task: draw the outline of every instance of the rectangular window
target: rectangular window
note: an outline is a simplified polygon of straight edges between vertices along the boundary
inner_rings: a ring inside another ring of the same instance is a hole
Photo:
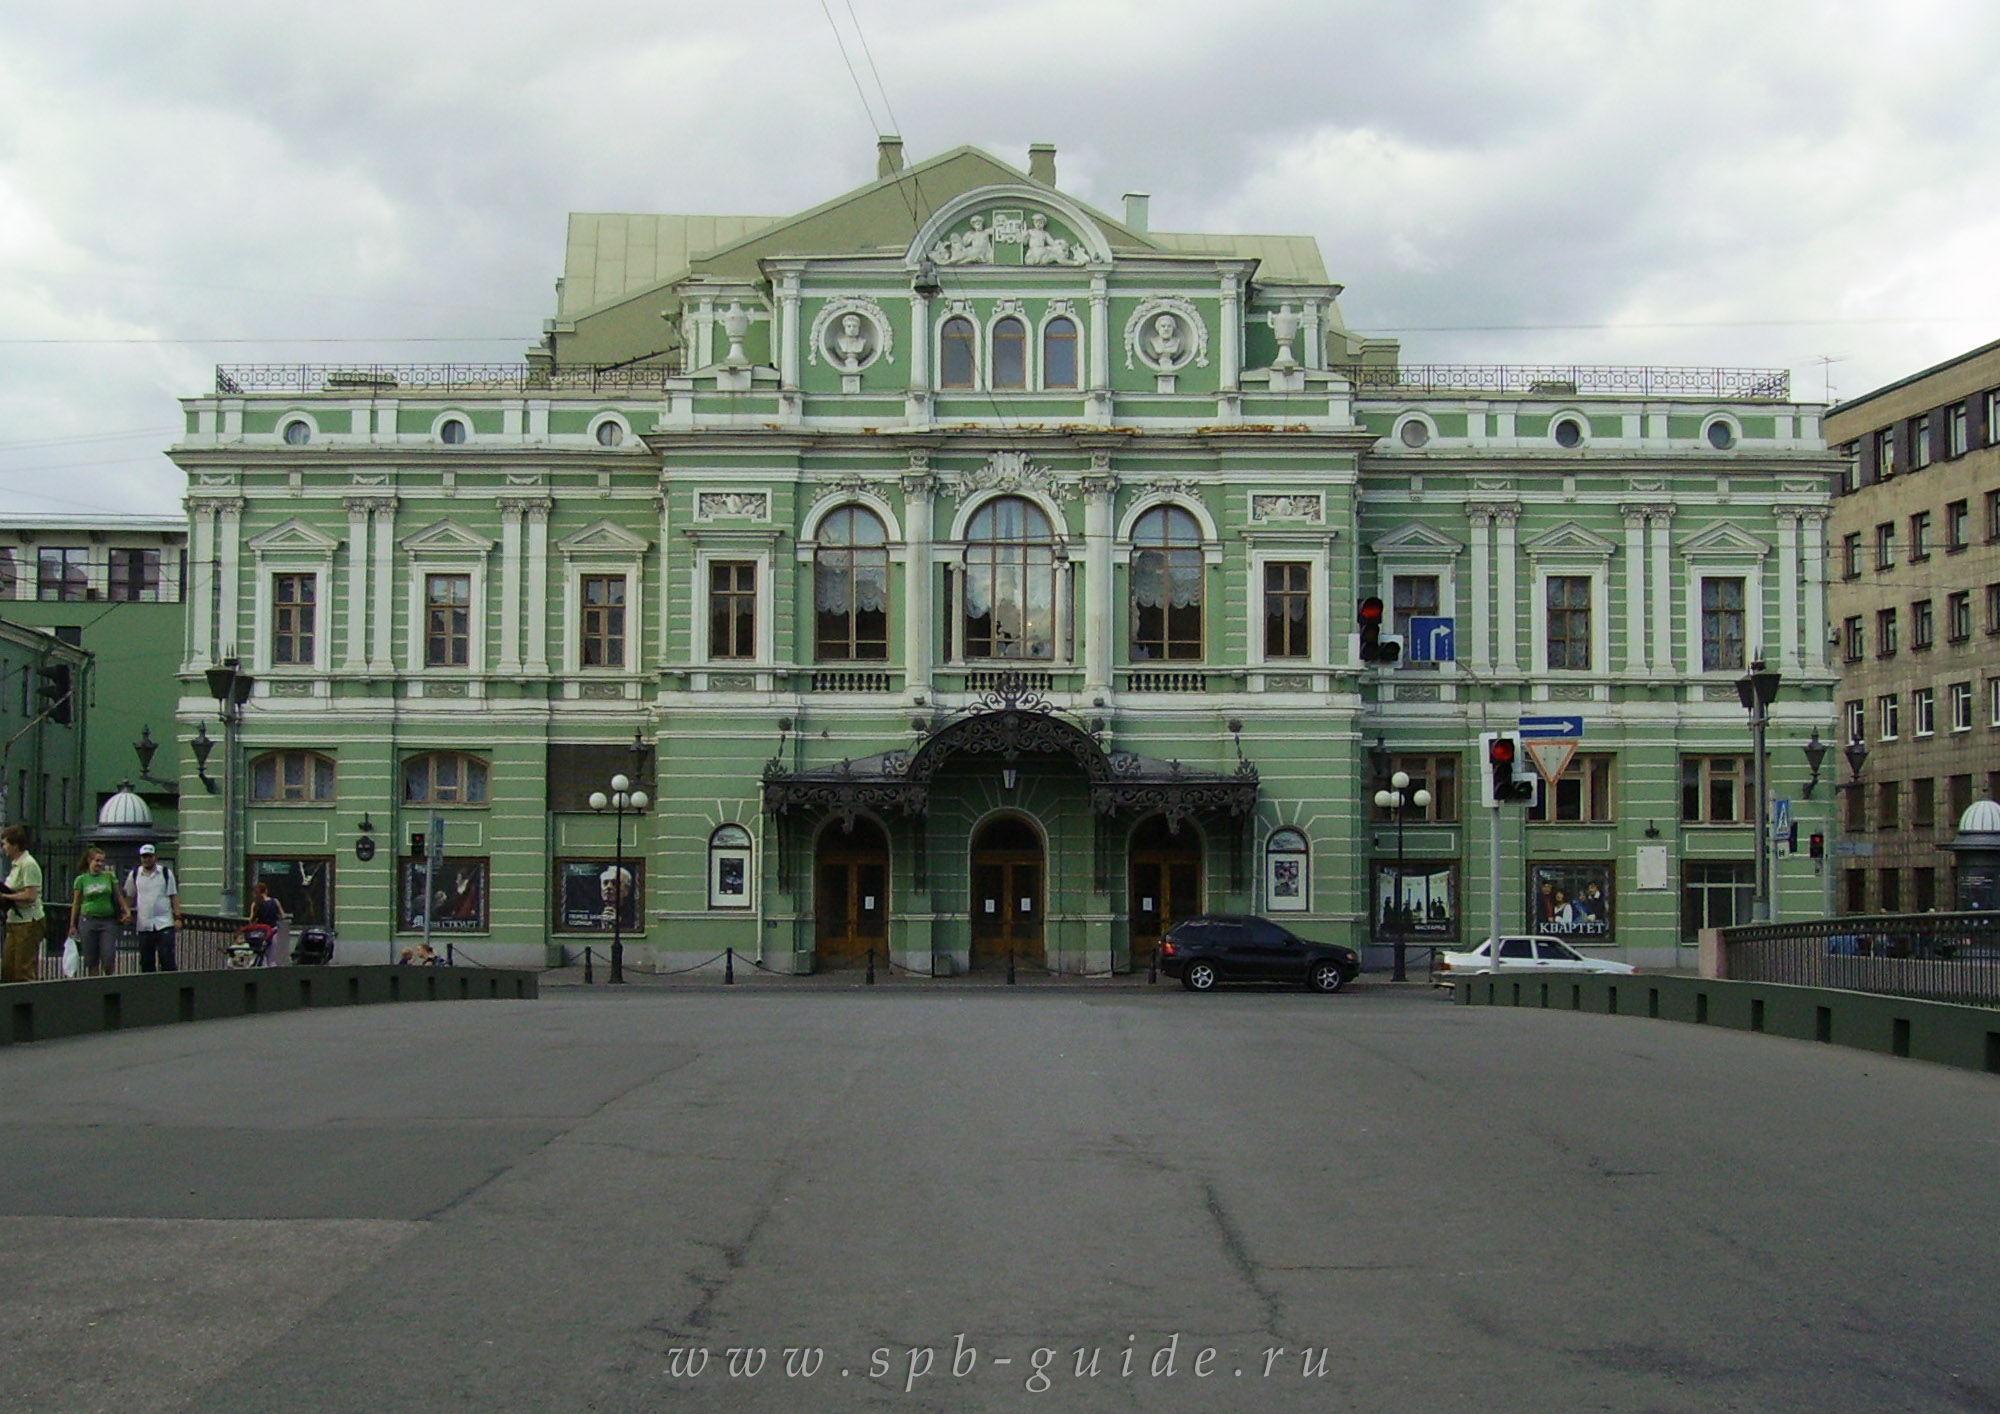
[[[428,574],[425,578],[426,629],[424,662],[427,667],[465,667],[469,665],[470,574]]]
[[[1878,480],[1889,480],[1895,473],[1895,433],[1893,428],[1886,428],[1875,434],[1876,450],[1876,471]]]
[[[12,546],[0,546],[0,599],[15,599],[18,593],[18,568],[14,550]]]
[[[1844,619],[1842,636],[1843,652],[1845,659],[1850,662],[1861,660],[1865,653],[1865,641],[1862,616],[1856,615]]]
[[[1972,776],[1968,773],[1955,775],[1949,777],[1950,811],[1949,826],[1955,828],[1972,803]]]
[[[1861,572],[1862,536],[1858,531],[1844,535],[1842,551],[1843,559],[1843,577],[1850,580],[1858,578]]]
[[[1459,771],[1460,761],[1456,755],[1435,756],[1393,756],[1388,767],[1390,773],[1403,772],[1410,777],[1409,794],[1424,788],[1432,793],[1432,801],[1428,808],[1421,810],[1412,805],[1407,808],[1404,822],[1449,822],[1458,820]],[[1379,822],[1394,821],[1393,812],[1379,807],[1372,807],[1371,818]],[[1389,783],[1384,781],[1381,788],[1387,788]]]
[[[2000,635],[2000,582],[1986,585],[1986,632],[1990,635]]]
[[[1865,735],[1865,709],[1863,701],[1855,699],[1845,702],[1846,741],[1853,742],[1862,740]]]
[[[1988,680],[1989,696],[1989,726],[2000,726],[2000,677],[1993,677]]]
[[[2000,445],[2000,388],[1985,392],[1984,399],[1986,441],[1989,446]]]
[[[1911,827],[1918,829],[1934,828],[1936,821],[1936,781],[1933,777],[1917,778],[1911,782],[1912,798]]]
[[[1912,603],[1912,651],[1928,650],[1934,646],[1935,633],[1933,601],[1926,599]]]
[[[1415,617],[1439,616],[1441,602],[1440,579],[1436,576],[1397,575],[1392,579],[1391,600],[1391,626],[1394,633],[1400,636],[1406,645],[1411,641],[1410,620]],[[1403,670],[1434,670],[1439,666],[1434,663],[1409,664],[1406,657]]]
[[[1877,784],[1877,828],[1883,830],[1894,830],[1901,827],[1900,813],[1901,782],[1883,781]]]
[[[1988,543],[2000,543],[2000,490],[1986,491],[1984,498],[1985,516],[1985,538]],[[2000,435],[2000,429],[1996,429],[1996,435]]]
[[[1861,868],[1851,868],[1844,871],[1844,911],[1851,914],[1866,912],[1866,871]]]
[[[1866,796],[1861,783],[1855,782],[1845,789],[1843,828],[1850,834],[1867,831],[1866,810]]]
[[[109,598],[115,602],[158,602],[160,597],[161,553],[158,549],[136,549],[112,548],[109,559]]]
[[[1266,562],[1264,569],[1264,609],[1265,655],[1266,659],[1301,659],[1310,657],[1310,587],[1312,566],[1305,562]]]
[[[1884,913],[1901,912],[1900,870],[1892,868],[1884,868],[1877,871],[1878,887],[1878,910]]]
[[[316,574],[277,574],[272,580],[272,663],[279,665],[311,665],[315,660]]]
[[[626,614],[626,577],[622,575],[586,575],[580,580],[579,593],[582,609],[580,665],[587,668],[621,668],[625,666]]]
[[[1745,581],[1740,577],[1727,578],[1703,578],[1701,590],[1702,614],[1702,671],[1741,669],[1745,666]]]
[[[1840,449],[1844,459],[1840,474],[1840,494],[1854,494],[1862,483],[1861,478],[1860,443],[1849,443]]]
[[[1972,685],[1970,681],[1952,683],[1948,689],[1948,696],[1951,731],[1969,731],[1972,726],[1973,709],[1972,704]]]
[[[82,547],[43,547],[38,550],[38,598],[43,601],[82,602],[89,599],[88,550]]]
[[[1592,581],[1588,576],[1551,576],[1547,581],[1547,620],[1548,668],[1552,670],[1587,670],[1591,668],[1591,603]]]
[[[1882,658],[1894,657],[1899,649],[1898,611],[1892,607],[1877,611],[1877,657]]]
[[[1937,873],[1935,867],[1916,867],[1912,871],[1912,911],[1921,913],[1930,911],[1936,907]]]
[[[1912,695],[1913,723],[1913,734],[1918,737],[1932,736],[1935,732],[1935,706],[1934,689],[1926,687],[1913,690]]]
[[[747,561],[713,561],[709,567],[709,656],[714,659],[753,660],[756,656],[756,563]]]
[[[1751,921],[1755,887],[1755,864],[1746,862],[1689,860],[1682,863],[1681,937],[1684,942],[1695,941],[1703,929],[1728,927]]]
[[[1962,642],[1970,638],[1972,633],[1972,613],[1970,601],[1970,591],[1958,591],[1952,593],[1947,599],[1948,635],[1951,642]]]
[[[1900,697],[1896,694],[1886,694],[1877,697],[1878,713],[1878,735],[1881,740],[1894,740],[1900,736]]]
[[[1946,444],[1948,457],[1955,458],[1965,455],[1969,445],[1969,420],[1967,403],[1961,402],[1949,407],[1946,413]]]
[[[1909,519],[1910,550],[1909,559],[1913,563],[1929,560],[1930,547],[1931,513],[1927,511],[1912,513]]]
[[[1893,568],[1895,563],[1895,527],[1893,523],[1885,522],[1876,526],[1876,541],[1875,568],[1879,571]]]
[[[1930,420],[1927,414],[1911,419],[1912,469],[1922,469],[1932,463],[1932,442]]]
[[[1947,516],[1947,553],[1957,553],[1966,549],[1970,542],[1969,503],[1966,499],[1948,503],[1946,510]]]
[[[1687,823],[1708,824],[1739,823],[1750,817],[1747,784],[1750,779],[1749,760],[1742,757],[1690,757],[1682,760],[1682,820]]]
[[[1612,790],[1612,755],[1579,755],[1573,758],[1551,792],[1545,789],[1527,812],[1527,819],[1533,823],[1608,822],[1614,818],[1614,800]]]

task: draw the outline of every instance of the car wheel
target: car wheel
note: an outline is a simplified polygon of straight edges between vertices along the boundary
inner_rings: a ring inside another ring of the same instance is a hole
[[[1340,991],[1347,981],[1346,975],[1337,963],[1329,962],[1321,962],[1313,966],[1309,974],[1309,983],[1313,990],[1324,993],[1332,993]]]
[[[1185,989],[1196,992],[1204,992],[1212,990],[1219,980],[1219,975],[1214,965],[1206,961],[1196,961],[1187,964],[1183,972],[1182,983]]]

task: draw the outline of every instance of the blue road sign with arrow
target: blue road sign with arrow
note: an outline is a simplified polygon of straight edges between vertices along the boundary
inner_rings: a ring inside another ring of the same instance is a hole
[[[1408,622],[1407,660],[1415,662],[1442,662],[1455,661],[1454,631],[1456,622],[1452,617],[1430,616],[1413,616]]]
[[[1581,716],[1524,716],[1519,719],[1518,730],[1523,738],[1546,740],[1580,739],[1584,734],[1584,724]]]

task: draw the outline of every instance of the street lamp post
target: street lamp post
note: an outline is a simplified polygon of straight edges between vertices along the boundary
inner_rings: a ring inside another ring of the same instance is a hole
[[[1373,798],[1376,807],[1394,813],[1397,833],[1397,866],[1391,901],[1395,916],[1393,981],[1405,982],[1408,924],[1408,909],[1404,899],[1405,843],[1404,835],[1406,808],[1412,805],[1421,811],[1429,807],[1433,798],[1430,790],[1422,788],[1410,793],[1411,778],[1406,772],[1396,771],[1390,778],[1390,788],[1377,791]]]
[[[204,672],[211,695],[217,700],[224,729],[222,779],[223,828],[222,833],[222,875],[218,898],[219,911],[225,916],[239,916],[242,909],[240,886],[240,861],[236,858],[240,786],[237,759],[237,730],[244,706],[253,691],[254,678],[240,669],[238,659],[231,657]],[[197,766],[205,773],[205,751]]]
[[[611,902],[614,936],[608,982],[621,985],[625,980],[622,968],[622,920],[627,901],[633,894],[624,866],[622,844],[623,819],[629,814],[636,815],[644,811],[650,802],[647,793],[633,788],[629,778],[622,773],[611,776],[609,796],[603,792],[593,792],[587,801],[594,812],[612,811],[615,821],[614,898]]]
[[[1752,912],[1754,922],[1768,922],[1772,920],[1771,871],[1772,842],[1769,837],[1766,738],[1770,708],[1779,687],[1780,675],[1759,659],[1751,663],[1750,672],[1736,683],[1740,702],[1750,714],[1754,760],[1754,809],[1756,864]]]

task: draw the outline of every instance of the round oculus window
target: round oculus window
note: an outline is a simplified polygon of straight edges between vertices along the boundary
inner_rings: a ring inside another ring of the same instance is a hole
[[[607,447],[617,447],[623,442],[624,429],[618,422],[606,420],[597,426],[595,434],[598,444]]]
[[[1400,440],[1406,446],[1412,448],[1420,448],[1426,445],[1430,439],[1430,430],[1427,424],[1420,419],[1412,418],[1402,424],[1399,433]]]
[[[302,420],[292,420],[285,425],[282,432],[283,442],[292,445],[303,445],[310,441],[312,430],[309,424]]]
[[[1580,446],[1585,438],[1582,424],[1573,418],[1565,418],[1556,423],[1554,430],[1554,438],[1559,445],[1565,448],[1575,448]]]
[[[439,430],[440,440],[447,445],[461,445],[467,441],[467,426],[461,419],[453,418],[442,423]]]
[[[1706,427],[1706,440],[1711,447],[1717,450],[1727,450],[1734,446],[1736,439],[1733,429],[1726,421],[1716,420]]]

